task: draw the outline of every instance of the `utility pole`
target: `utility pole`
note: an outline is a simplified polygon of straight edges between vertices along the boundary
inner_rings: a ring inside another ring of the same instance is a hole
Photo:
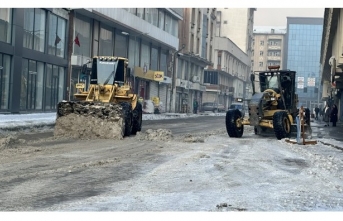
[[[175,113],[175,109],[176,91],[176,58],[178,53],[182,51],[185,47],[185,44],[183,44],[181,49],[178,50],[173,53],[173,64],[172,81],[172,93],[170,97],[170,109],[169,107],[170,112]]]

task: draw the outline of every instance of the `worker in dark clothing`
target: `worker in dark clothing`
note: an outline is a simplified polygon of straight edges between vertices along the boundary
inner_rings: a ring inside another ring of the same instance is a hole
[[[315,119],[318,120],[318,115],[320,110],[317,105],[315,108]]]
[[[332,109],[330,115],[331,120],[333,128],[334,127],[336,127],[336,123],[338,119],[337,114],[338,116],[338,110],[336,105],[334,104],[332,107]]]

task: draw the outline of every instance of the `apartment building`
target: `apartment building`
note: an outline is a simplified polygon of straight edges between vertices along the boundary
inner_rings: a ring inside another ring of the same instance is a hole
[[[117,56],[128,57],[129,61],[129,66],[132,70],[130,80],[131,85],[135,93],[144,100],[150,100],[157,96],[162,104],[162,112],[168,111],[171,92],[172,60],[172,52],[177,50],[179,46],[178,31],[178,23],[183,17],[183,9],[157,8],[81,8],[70,11],[70,36],[69,40],[70,44],[71,59],[70,63],[71,67],[71,82],[67,82],[71,89],[71,95],[75,87],[75,83],[81,80],[89,82],[89,77],[81,75],[81,67],[93,56],[101,55],[106,56],[112,55]],[[162,73],[162,76],[156,77],[155,72]],[[76,38],[78,40],[79,44],[75,43]]]
[[[324,14],[324,18],[321,43],[320,60],[321,65],[320,74],[321,79],[320,83],[323,87],[322,95],[321,100],[330,105],[334,103],[337,105],[339,111],[338,114],[338,120],[343,121],[343,92],[342,94],[343,86],[343,47],[342,49],[343,41],[343,8],[326,8]]]
[[[175,56],[177,64],[176,79],[175,110],[177,112],[191,112],[193,109],[193,101],[197,100],[199,105],[201,105],[203,101],[203,97],[207,87],[203,84],[204,80],[204,68],[212,64],[212,59],[214,48],[214,33],[216,14],[216,8],[184,8],[183,19],[179,21],[179,46],[180,50],[184,46],[183,50]]]
[[[252,43],[252,54],[251,58],[252,70],[253,72],[267,70],[269,66],[279,65],[281,69],[285,69],[283,62],[283,58],[285,38],[287,32],[286,27],[260,26],[255,26],[253,31],[254,37]],[[258,91],[260,90],[258,82],[255,82],[255,90]]]

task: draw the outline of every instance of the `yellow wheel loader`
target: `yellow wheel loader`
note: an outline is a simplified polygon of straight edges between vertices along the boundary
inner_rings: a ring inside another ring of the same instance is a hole
[[[241,113],[238,109],[230,110],[226,113],[226,128],[227,132],[230,137],[242,137],[244,130],[244,125],[254,126],[254,132],[258,135],[269,128],[274,130],[275,136],[279,140],[290,136],[291,132],[296,132],[296,118],[299,114],[298,103],[298,97],[295,91],[295,80],[296,72],[288,70],[279,70],[280,66],[269,66],[267,71],[257,72],[260,92],[255,92],[255,74],[251,74],[251,78],[253,90],[253,96],[248,102],[248,107],[249,117],[243,117]],[[307,107],[305,110],[304,129],[308,135],[312,132],[310,125],[310,111]]]
[[[57,136],[70,136],[80,138],[122,138],[141,131],[142,125],[142,106],[138,99],[137,95],[132,92],[132,89],[128,81],[130,75],[130,71],[127,58],[119,57],[98,56],[92,58],[91,64],[90,83],[87,91],[85,82],[76,84],[77,92],[74,96],[74,101],[63,101],[57,104],[57,115],[54,133]],[[83,65],[83,73],[87,68],[87,64]]]

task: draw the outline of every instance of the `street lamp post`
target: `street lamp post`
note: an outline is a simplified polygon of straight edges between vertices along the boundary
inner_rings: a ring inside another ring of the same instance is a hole
[[[173,53],[173,68],[172,85],[172,93],[170,98],[169,111],[174,113],[175,112],[175,108],[176,92],[176,55],[180,52],[185,48],[185,45],[183,44],[181,49],[178,50]]]

